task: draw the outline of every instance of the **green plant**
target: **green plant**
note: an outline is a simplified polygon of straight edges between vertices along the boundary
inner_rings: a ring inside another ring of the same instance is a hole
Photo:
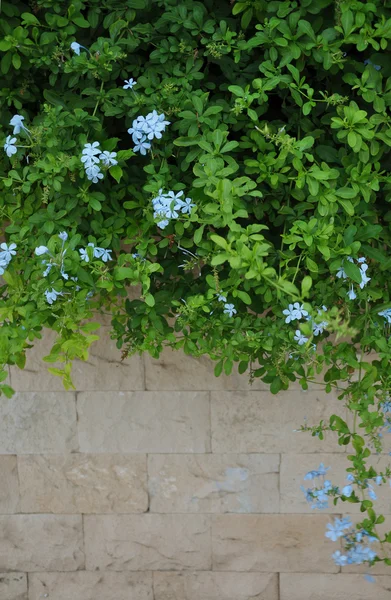
[[[321,438],[327,430],[337,431],[340,444],[352,446],[349,470],[357,490],[347,495],[335,488],[313,488],[308,497],[335,496],[335,501],[358,502],[367,516],[360,526],[387,546],[391,534],[376,534],[376,525],[384,520],[367,496],[371,480],[386,481],[391,471],[378,472],[367,462],[372,452],[381,452],[381,433],[391,428],[391,371],[390,224],[391,68],[390,64],[391,10],[383,1],[331,0],[221,2],[184,0],[38,0],[2,2],[0,18],[1,126],[5,143],[0,165],[1,225],[5,239],[0,252],[0,268],[3,273],[0,342],[0,364],[24,366],[25,354],[46,327],[59,334],[47,361],[64,365],[50,370],[71,387],[71,363],[74,358],[86,359],[98,325],[87,320],[100,311],[112,314],[113,337],[124,354],[147,351],[157,358],[165,345],[196,356],[207,355],[216,361],[215,375],[237,368],[268,383],[275,394],[297,379],[305,389],[312,381],[338,393],[342,403],[354,416],[352,424],[334,414],[329,423],[303,427]],[[128,300],[129,285],[141,285],[140,299]],[[6,395],[12,394],[3,369],[1,388]],[[369,562],[390,561],[386,554],[367,557]]]

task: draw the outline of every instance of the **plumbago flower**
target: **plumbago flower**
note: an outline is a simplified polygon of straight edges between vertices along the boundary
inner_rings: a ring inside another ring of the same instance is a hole
[[[13,132],[14,136],[15,135],[19,134],[22,130],[24,130],[28,132],[28,130],[23,123],[23,122],[25,118],[21,115],[15,114],[11,119],[9,124],[14,127]]]
[[[104,176],[100,168],[100,162],[106,167],[117,165],[118,161],[116,160],[117,152],[102,151],[98,142],[96,141],[92,143],[86,143],[82,151],[81,161],[84,167],[87,178],[94,183],[98,183]]]
[[[16,249],[17,247],[15,243],[8,244],[4,242],[0,244],[0,275],[3,275],[5,271],[9,265],[12,259],[12,257],[16,255]]]
[[[303,305],[301,305],[297,302],[293,303],[295,304],[289,304],[288,308],[282,311],[284,315],[286,315],[285,323],[289,323],[289,322],[303,318],[308,316],[308,312],[304,309]]]
[[[15,144],[17,142],[17,138],[15,137],[11,137],[12,136],[8,135],[4,144],[4,149],[8,157],[12,157],[17,152],[17,148]]]
[[[371,279],[367,274],[368,266],[367,262],[365,257],[361,257],[357,259],[357,264],[361,278],[359,285],[360,289],[363,289]],[[344,280],[349,278],[343,266],[341,266],[337,272],[336,277]],[[357,298],[357,295],[354,289],[352,282],[347,293],[349,300],[353,300]],[[354,259],[350,256],[346,258],[350,262],[354,264]]]
[[[165,194],[161,188],[158,194],[159,195],[152,199],[152,205],[154,210],[153,217],[160,220],[156,223],[160,229],[164,229],[169,224],[170,220],[178,218],[179,214],[190,214],[192,209],[196,206],[189,198],[182,198],[184,194],[183,191],[176,193],[172,190]]]
[[[111,254],[111,250],[98,247],[95,247],[94,243],[90,242],[87,247],[79,250],[80,255],[82,259],[87,263],[91,260],[87,249],[88,247],[92,248],[92,256],[95,258],[101,258],[102,262],[107,262],[112,259]]]
[[[125,85],[124,84],[123,89],[131,89],[138,83],[132,78],[129,79],[124,81]]]
[[[139,152],[145,156],[147,150],[149,150],[151,146],[150,142],[154,139],[161,139],[166,126],[170,124],[170,122],[165,120],[165,116],[163,113],[159,114],[154,110],[145,117],[140,116],[135,119],[132,124],[132,127],[128,129],[128,133],[130,134],[135,145],[133,149],[135,152]]]

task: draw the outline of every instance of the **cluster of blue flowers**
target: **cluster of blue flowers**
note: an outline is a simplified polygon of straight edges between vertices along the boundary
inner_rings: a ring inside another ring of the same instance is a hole
[[[333,553],[332,557],[337,566],[344,566],[350,564],[362,564],[366,562],[372,562],[377,556],[376,552],[370,547],[370,543],[378,541],[376,537],[370,535],[367,531],[363,529],[359,531],[353,528],[352,522],[347,518],[335,518],[334,523],[330,523],[326,525],[327,530],[325,536],[332,541],[337,541],[343,537],[345,544],[346,554],[342,554],[339,550]]]
[[[9,124],[13,127],[13,135],[8,135],[5,142],[3,147],[6,153],[9,158],[13,156],[17,152],[17,148],[16,144],[17,142],[17,138],[12,136],[17,135],[22,131],[29,133],[29,131],[23,123],[24,117],[21,115],[15,114],[11,119]]]
[[[328,322],[324,320],[319,323],[312,319],[307,310],[305,310],[303,304],[297,302],[288,305],[288,308],[282,311],[285,316],[285,323],[287,323],[304,318],[308,321],[312,322],[313,335],[317,336],[323,333],[328,324]],[[300,347],[308,342],[308,338],[298,329],[296,329],[294,339]],[[328,310],[325,306],[322,306],[322,310],[318,308],[318,315],[321,315]]]
[[[79,249],[79,254],[80,252],[81,259],[88,263],[90,260],[89,254],[87,249],[88,247],[92,248],[92,254],[94,258],[99,258],[105,263],[112,259],[111,254],[112,250],[106,249],[100,247],[96,247],[92,242],[88,244],[87,248]]]
[[[134,121],[133,119],[132,127],[128,129],[128,133],[130,134],[135,145],[133,149],[135,152],[139,152],[143,155],[146,155],[147,151],[151,149],[151,142],[154,138],[161,139],[166,126],[170,124],[170,122],[165,120],[165,116],[164,113],[158,114],[156,110],[154,110],[145,117],[139,115]]]
[[[152,203],[154,211],[154,218],[160,220],[156,223],[160,229],[164,229],[169,224],[170,220],[178,218],[179,213],[186,214],[191,214],[191,210],[196,206],[190,198],[181,198],[184,194],[183,191],[176,193],[172,190],[165,194],[161,188],[158,194],[159,195],[152,199]]]
[[[360,289],[363,289],[367,283],[372,279],[367,276],[368,265],[365,257],[360,257],[357,261],[360,271],[361,277],[361,281],[359,285]],[[347,279],[348,277],[343,267],[341,267],[336,274],[336,277],[342,279]],[[352,283],[347,294],[350,300],[353,300],[357,298],[357,296],[355,292]],[[351,257],[347,257],[347,260],[352,263],[354,263],[354,259]]]
[[[4,242],[0,244],[0,275],[3,275],[8,266],[12,259],[12,256],[16,256],[16,249],[17,247],[15,243],[8,244]]]
[[[81,161],[85,169],[87,178],[94,183],[98,183],[99,180],[103,179],[103,174],[100,168],[100,162],[106,167],[110,167],[118,164],[116,158],[117,154],[116,152],[102,151],[99,146],[99,142],[96,141],[92,143],[86,143],[82,151]]]
[[[58,267],[61,275],[67,282],[70,279],[76,283],[78,281],[77,277],[69,277],[64,268],[64,258],[67,251],[65,244],[68,238],[68,234],[64,231],[57,235],[62,242],[61,252],[60,252],[58,257],[53,256],[48,247],[42,245],[35,248],[35,256],[41,256],[48,255],[49,259],[42,260],[42,264],[46,267],[43,276],[47,278],[53,267]],[[96,247],[91,241],[86,248],[79,249],[80,258],[87,263],[90,261],[90,255],[87,248],[91,248],[90,252],[93,258],[98,258],[105,262],[107,262],[112,259],[111,250],[99,247]],[[59,296],[63,295],[62,291],[58,292],[54,288],[45,290],[45,293],[46,300],[50,305],[54,303]],[[76,290],[80,289],[80,287],[76,285]]]

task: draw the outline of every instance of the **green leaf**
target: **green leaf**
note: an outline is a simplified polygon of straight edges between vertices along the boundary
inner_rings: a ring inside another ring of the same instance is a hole
[[[355,264],[347,260],[346,259],[343,263],[343,268],[347,276],[354,281],[359,284],[361,283],[362,279],[361,273],[359,267]]]
[[[308,21],[304,20],[299,20],[297,29],[299,33],[301,33],[307,35],[312,41],[316,41],[316,37],[312,27],[310,23]]]
[[[216,244],[224,249],[226,249],[228,248],[228,244],[226,240],[222,237],[218,235],[214,234],[212,234],[211,236],[210,234],[210,239],[216,243],[214,244]]]
[[[343,207],[345,211],[349,216],[353,216],[355,213],[355,211],[353,205],[350,200],[346,200],[341,198],[338,199],[339,204]]]
[[[145,296],[145,301],[148,306],[153,307],[155,304],[155,299],[152,294],[148,293]]]
[[[40,23],[38,19],[33,15],[30,13],[22,13],[21,17],[23,26],[24,25],[40,25]]]
[[[122,169],[119,165],[115,165],[111,167],[110,166],[109,172],[114,179],[119,183],[122,177],[123,173]]]
[[[199,97],[195,95],[192,97],[192,101],[195,109],[198,114],[198,116],[202,114],[203,110],[203,103],[200,97]]]
[[[304,297],[308,296],[308,293],[312,286],[312,278],[308,275],[303,278],[301,285],[302,296]]]
[[[236,290],[236,295],[239,299],[245,303],[245,304],[250,305],[252,302],[250,295],[246,292],[242,290]]]
[[[116,281],[120,281],[128,278],[133,280],[134,276],[134,270],[128,267],[122,267],[124,266],[120,267],[116,267],[114,270],[114,277]]]
[[[94,197],[90,197],[89,200],[89,204],[92,208],[92,209],[96,211],[100,211],[102,207],[102,206],[99,200],[98,200]]]
[[[91,26],[88,20],[87,20],[83,17],[80,15],[71,18],[72,22],[76,24],[78,27],[85,28],[90,28]]]
[[[11,42],[5,40],[1,40],[0,43],[0,50],[1,52],[5,52],[9,50],[12,46]]]
[[[20,69],[21,65],[21,59],[19,55],[20,54],[14,53],[12,56],[12,63],[15,69],[18,70]]]

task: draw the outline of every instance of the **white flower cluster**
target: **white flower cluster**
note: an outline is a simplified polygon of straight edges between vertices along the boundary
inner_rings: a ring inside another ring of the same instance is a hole
[[[16,244],[12,243],[8,245],[7,243],[0,243],[0,275],[4,274],[5,270],[8,266],[12,258],[12,256],[16,255],[16,248],[17,248]]]
[[[160,229],[164,229],[169,224],[170,220],[178,218],[180,212],[183,214],[190,214],[192,209],[196,206],[189,197],[182,199],[183,191],[178,192],[176,195],[174,191],[170,191],[164,194],[162,189],[160,188],[158,196],[152,199],[152,203],[154,210],[154,218],[160,219],[157,224]]]
[[[99,146],[99,142],[96,141],[92,143],[86,143],[82,151],[81,161],[85,169],[87,178],[94,183],[98,183],[99,180],[104,179],[100,167],[102,163],[105,167],[110,167],[118,164],[116,158],[117,154],[116,152],[102,151]]]
[[[156,110],[154,110],[145,117],[139,116],[132,122],[132,127],[128,129],[128,133],[132,135],[132,139],[135,145],[133,149],[143,155],[146,155],[147,151],[151,148],[151,142],[154,138],[161,139],[166,126],[170,124],[170,122],[165,120],[165,116],[164,113],[158,114]]]
[[[29,133],[29,130],[23,125],[24,117],[21,115],[15,114],[11,119],[9,124],[13,127],[13,135],[17,135],[23,130]],[[16,141],[17,143],[17,138],[10,135],[8,135],[5,142],[3,147],[6,153],[9,158],[16,154],[17,150]]]

